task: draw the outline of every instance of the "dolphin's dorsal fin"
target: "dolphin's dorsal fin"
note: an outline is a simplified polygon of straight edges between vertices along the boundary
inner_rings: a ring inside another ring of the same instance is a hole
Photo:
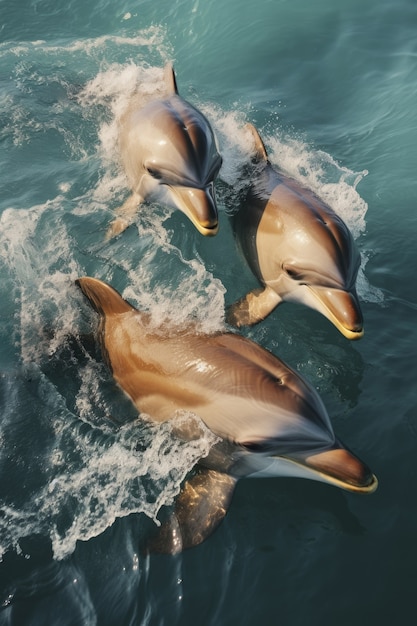
[[[258,130],[250,123],[246,123],[246,127],[252,135],[254,141],[255,147],[255,158],[260,161],[268,161],[268,155],[263,141],[259,134]]]
[[[76,283],[88,299],[95,310],[102,315],[107,316],[120,314],[135,311],[136,309],[120,296],[118,292],[109,285],[97,279],[89,277],[85,277],[77,279]]]
[[[169,94],[178,94],[177,82],[174,69],[172,63],[166,63],[164,70],[164,78],[167,89]]]

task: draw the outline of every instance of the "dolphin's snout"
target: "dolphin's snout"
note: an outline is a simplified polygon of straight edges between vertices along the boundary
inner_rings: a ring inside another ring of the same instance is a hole
[[[343,448],[335,448],[311,455],[306,457],[304,461],[307,466],[336,481],[343,487],[351,491],[366,493],[371,493],[377,488],[377,480],[367,465],[366,465],[349,451]]]
[[[358,339],[362,337],[364,333],[363,324],[363,318],[359,302],[355,292],[339,289],[315,287],[309,287],[319,304],[318,308],[338,329],[343,335],[349,339]]]
[[[192,222],[200,233],[206,236],[212,236],[218,233],[218,214],[213,185],[211,182],[207,187],[203,188],[175,186],[171,188],[175,202],[179,209],[183,211]]]

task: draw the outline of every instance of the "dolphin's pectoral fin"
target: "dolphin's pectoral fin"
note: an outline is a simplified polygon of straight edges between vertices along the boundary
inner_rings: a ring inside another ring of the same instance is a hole
[[[226,316],[227,323],[237,327],[256,324],[266,318],[280,303],[282,299],[272,288],[267,286],[263,289],[255,289],[229,307]]]
[[[147,546],[147,551],[156,553],[175,554],[201,543],[214,532],[225,516],[229,506],[237,480],[229,475],[204,468],[198,468],[197,473],[186,481],[176,501],[174,511],[158,530]]]
[[[112,221],[106,234],[106,241],[118,235],[126,229],[130,224],[132,219],[135,214],[139,204],[143,201],[139,194],[133,193],[126,200],[116,211],[117,216],[115,220]]]

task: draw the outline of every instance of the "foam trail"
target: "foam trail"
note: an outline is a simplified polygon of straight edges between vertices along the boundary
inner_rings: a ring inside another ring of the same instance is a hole
[[[161,223],[157,223],[154,218],[148,216],[146,212],[142,212],[139,217],[138,227],[141,238],[148,236],[152,244],[152,272],[145,263],[131,268],[128,273],[130,285],[123,291],[123,296],[137,306],[152,313],[152,324],[156,330],[167,323],[174,327],[183,327],[191,322],[196,323],[202,331],[209,333],[224,330],[224,303],[225,289],[219,279],[214,278],[201,261],[195,258],[187,259],[178,248],[169,242],[169,235]],[[151,206],[150,211],[154,210]]]

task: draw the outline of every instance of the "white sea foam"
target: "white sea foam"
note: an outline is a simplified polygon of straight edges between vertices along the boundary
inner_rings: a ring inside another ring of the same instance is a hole
[[[152,315],[152,323],[155,329],[166,324],[177,327],[187,326],[190,322],[197,324],[200,330],[209,333],[224,330],[224,305],[225,289],[221,281],[215,278],[205,267],[201,260],[194,258],[187,259],[177,247],[170,242],[169,236],[162,223],[154,219],[152,207],[148,212],[142,212],[138,220],[138,229],[140,238],[148,237],[151,243],[148,249],[149,261],[154,270],[150,273],[148,263],[134,265],[128,270],[129,284],[123,292],[123,296],[139,308],[149,311]]]
[[[108,437],[103,446],[103,436],[98,432],[98,442],[93,441],[95,432],[91,431],[92,437],[77,437],[77,452],[80,457],[76,467],[69,474],[64,461],[60,470],[41,496],[43,513],[47,519],[52,520],[57,517],[57,511],[63,511],[76,493],[77,501],[71,516],[71,522],[63,533],[56,522],[52,524],[51,535],[55,558],[63,558],[73,551],[77,540],[86,540],[99,534],[112,525],[116,519],[134,513],[144,513],[156,522],[160,507],[172,503],[184,478],[199,459],[207,455],[216,438],[202,423],[198,421],[201,437],[191,442],[185,442],[175,438],[173,432],[178,426],[178,421],[195,419],[190,416],[179,416],[171,422],[148,425],[150,438],[144,451],[136,451],[138,424],[122,426],[115,437]]]
[[[276,137],[270,137],[266,139],[271,147],[271,160],[290,175],[314,191],[328,203],[343,219],[350,229],[354,238],[358,238],[365,230],[366,225],[365,218],[367,210],[367,204],[359,194],[356,188],[361,179],[367,175],[368,171],[358,172],[352,171],[345,167],[339,165],[330,155],[323,151],[315,151],[300,140],[288,138],[281,140]]]
[[[219,177],[229,185],[234,187],[237,195],[241,187],[245,185],[246,181],[242,178],[242,171],[247,163],[253,150],[253,142],[251,134],[245,127],[247,121],[245,112],[237,110],[229,111],[222,111],[219,107],[205,104],[200,106],[213,125],[220,144],[220,151],[223,158],[223,162]]]
[[[166,34],[165,30],[162,26],[154,25],[131,36],[105,35],[98,37],[75,40],[61,45],[44,40],[37,40],[21,43],[11,47],[10,42],[0,43],[0,54],[13,55],[17,57],[21,57],[34,52],[49,54],[72,54],[78,52],[88,55],[93,55],[98,52],[101,59],[105,58],[105,52],[108,47],[127,48],[152,48],[161,51],[165,51],[169,48],[166,42]]]
[[[1,535],[0,556],[12,547],[19,551],[19,540],[30,535],[41,535],[50,538],[55,558],[61,559],[73,553],[77,541],[85,541],[101,533],[113,524],[116,519],[134,513],[143,513],[158,523],[157,516],[161,507],[172,503],[185,477],[199,459],[206,456],[217,439],[196,416],[185,413],[174,415],[171,421],[161,424],[137,420],[113,430],[104,424],[101,429],[69,413],[62,398],[58,396],[54,387],[34,366],[29,366],[28,372],[33,384],[38,384],[38,392],[54,434],[54,443],[42,461],[45,480],[24,504],[11,502],[1,507],[0,526]],[[193,440],[186,441],[177,436],[187,428],[193,430]],[[7,419],[2,425],[3,430],[8,427]],[[28,472],[32,461],[26,459]],[[13,409],[9,420],[15,419]]]
[[[53,352],[67,334],[74,330],[76,310],[67,296],[70,287],[80,271],[70,249],[71,241],[64,226],[60,220],[58,208],[63,198],[59,197],[55,201],[34,207],[30,210],[7,209],[1,214],[0,247],[5,252],[2,256],[16,287],[20,291],[19,304],[16,314],[17,333],[20,337],[20,346],[23,363],[36,362],[46,354]]]

